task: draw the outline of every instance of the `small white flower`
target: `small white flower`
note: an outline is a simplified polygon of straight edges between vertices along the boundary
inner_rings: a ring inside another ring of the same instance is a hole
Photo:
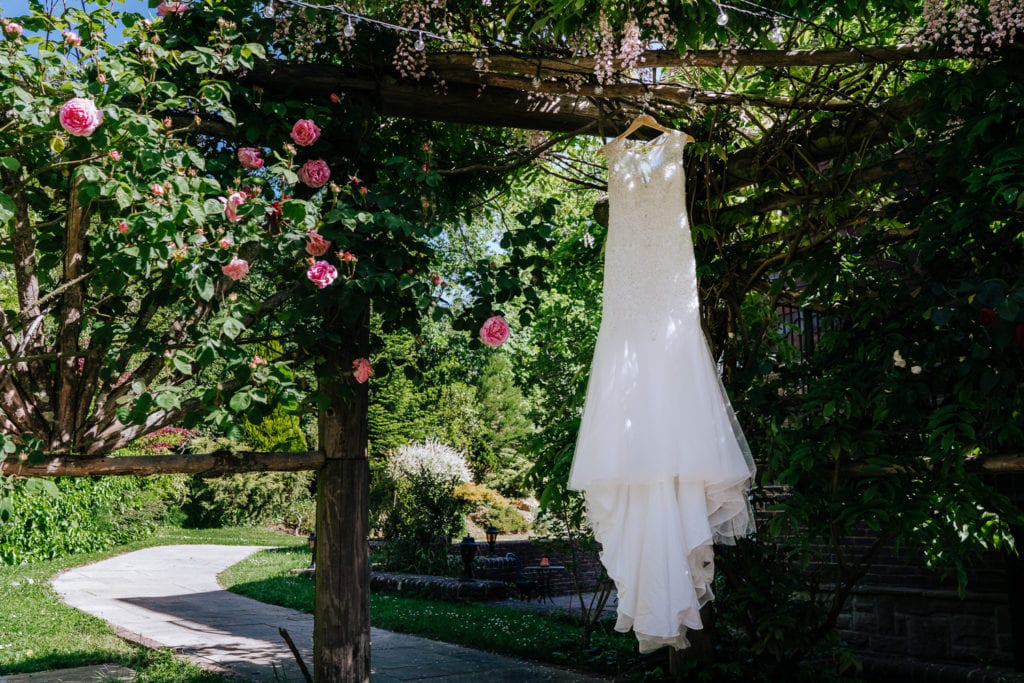
[[[916,375],[921,374],[922,370],[921,366],[915,365],[910,368],[911,373]]]
[[[901,355],[899,350],[895,350],[893,354],[893,362],[896,367],[901,368],[906,368],[906,362]]]

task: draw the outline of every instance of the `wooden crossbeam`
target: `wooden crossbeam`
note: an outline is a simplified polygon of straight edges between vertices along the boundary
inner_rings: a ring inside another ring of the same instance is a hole
[[[21,463],[16,459],[8,458],[0,462],[3,474],[27,477],[42,477],[65,476],[69,477],[126,475],[141,476],[164,474],[197,474],[220,475],[244,472],[317,470],[322,467],[325,457],[322,451],[287,452],[271,453],[242,451],[238,452],[221,451],[207,454],[182,454],[139,456],[85,456],[71,455],[51,456],[36,464]]]

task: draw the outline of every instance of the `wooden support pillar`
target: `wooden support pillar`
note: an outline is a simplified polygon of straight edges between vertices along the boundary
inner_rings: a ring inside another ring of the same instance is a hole
[[[368,530],[369,463],[367,457],[367,386],[355,383],[345,368],[351,366],[351,358],[339,353],[340,357],[323,369],[321,388],[331,399],[319,418],[320,446],[326,458],[318,474],[317,497],[317,523],[314,622],[314,680],[318,683],[360,683],[370,681],[369,566]]]

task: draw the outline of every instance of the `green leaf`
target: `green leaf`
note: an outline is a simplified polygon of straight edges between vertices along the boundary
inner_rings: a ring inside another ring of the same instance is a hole
[[[4,224],[13,218],[16,212],[16,207],[14,201],[6,194],[0,191],[0,224]]]
[[[185,375],[192,376],[192,360],[186,353],[179,352],[172,357],[172,363],[177,371]]]
[[[210,301],[213,297],[215,293],[215,286],[212,278],[204,274],[199,274],[195,280],[195,285],[200,297],[205,301]]]
[[[247,392],[238,392],[232,396],[229,402],[231,409],[237,412],[242,412],[248,409],[252,402],[250,394]]]
[[[12,157],[0,157],[0,166],[10,171],[17,171],[20,167],[20,162],[16,159]]]
[[[234,339],[245,329],[243,324],[238,320],[234,318],[226,318],[222,327],[223,334],[229,338]]]

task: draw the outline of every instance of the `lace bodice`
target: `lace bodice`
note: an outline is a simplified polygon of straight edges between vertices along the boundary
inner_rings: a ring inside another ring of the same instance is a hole
[[[604,147],[609,167],[609,227],[604,276],[604,322],[647,330],[653,333],[662,332],[666,315],[699,325],[694,257],[685,205],[685,182],[682,161],[686,135],[673,130],[651,141],[615,140]]]

